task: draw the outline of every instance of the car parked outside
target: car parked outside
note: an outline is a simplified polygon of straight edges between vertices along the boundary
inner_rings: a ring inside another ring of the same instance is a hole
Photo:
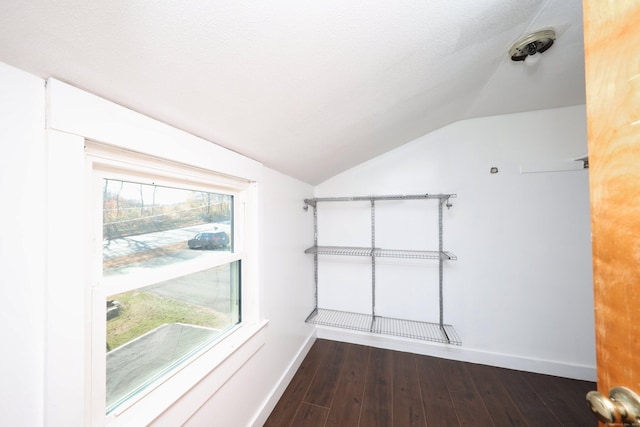
[[[224,247],[228,246],[229,242],[229,238],[226,232],[203,232],[195,235],[192,239],[188,240],[188,247],[191,249],[212,249]]]

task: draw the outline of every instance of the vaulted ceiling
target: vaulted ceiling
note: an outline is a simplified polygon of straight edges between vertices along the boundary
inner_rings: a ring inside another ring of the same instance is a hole
[[[223,1],[219,0],[159,1],[129,0],[3,0],[0,4],[0,61],[45,78],[56,78],[255,159],[272,168],[314,185],[340,172],[448,124],[468,118],[584,104],[584,66],[581,0],[319,0]],[[552,27],[558,37],[552,48],[537,57],[538,61],[512,62],[507,52],[512,44],[529,32]]]

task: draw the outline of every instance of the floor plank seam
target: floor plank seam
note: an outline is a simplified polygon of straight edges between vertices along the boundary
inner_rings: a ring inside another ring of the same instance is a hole
[[[293,415],[293,416],[289,425],[291,427],[296,427],[292,425],[294,421],[297,418],[298,414],[304,403],[312,405],[314,404],[306,401],[306,399],[312,386],[320,368],[322,360],[328,356],[324,352],[320,361],[315,365],[313,373],[309,382],[306,388],[303,396],[299,403],[297,408]]]
[[[442,368],[442,367],[438,362],[438,369],[440,370],[441,374],[444,379],[444,385],[447,391],[447,393],[451,402],[452,408],[454,409],[454,413],[458,423],[458,426],[462,426],[462,422],[461,421],[460,416],[456,408],[455,400],[452,395],[449,386],[448,382],[446,381],[446,377],[445,373]]]
[[[514,399],[510,392],[503,386],[505,385],[501,385],[505,391],[509,399],[513,404],[516,409],[524,422],[525,422],[527,427],[531,426],[530,425],[520,407]]]
[[[334,392],[330,400],[328,410],[327,417],[324,424],[323,423],[323,427],[326,426],[329,420],[329,416],[331,415],[331,410],[334,406],[334,402],[338,389],[337,389],[341,382],[344,372],[345,367],[345,363],[347,359],[347,354],[348,356],[349,352],[351,351],[347,350],[345,356],[342,361],[342,365],[336,382],[336,386],[334,390]]]
[[[331,406],[326,406],[320,405],[313,403],[305,401],[302,402],[305,403],[305,404],[319,408],[326,409],[330,410]]]
[[[390,389],[391,403],[392,401],[390,413],[391,427],[393,427],[395,418],[395,404],[392,403],[395,402],[395,385],[396,381],[395,370],[393,369],[393,365],[395,362],[393,359],[393,353],[389,353],[391,354],[392,365],[387,368],[390,372],[391,380],[391,384],[389,385]],[[388,357],[387,360],[388,362]]]
[[[420,398],[424,423],[425,426],[428,426],[427,417],[427,416],[424,403],[425,399],[424,398],[424,394],[422,388],[422,383],[419,379],[419,373],[417,356],[413,354],[413,363],[416,375],[416,377],[418,380],[418,387]]]
[[[539,393],[536,387],[533,386],[530,382],[525,376],[521,374],[522,379],[533,392],[538,399],[543,405],[551,415],[558,423],[558,425],[563,425],[562,421],[558,417],[553,409],[547,402],[544,398],[544,396]]]
[[[470,371],[469,371],[467,363],[463,363],[463,368],[471,380],[474,389],[476,394],[479,398],[493,426],[496,427],[496,423],[495,420],[486,404],[485,400],[476,382],[476,380]]]
[[[445,371],[443,369],[441,363],[437,361],[436,365],[440,372],[444,381],[444,386],[446,390],[453,409],[454,414],[458,423],[458,426],[462,426],[462,422],[456,406],[455,400],[451,392]]]
[[[364,369],[365,375],[365,380],[363,386],[363,390],[361,399],[359,412],[357,426],[359,427],[361,423],[362,419],[362,414],[364,406],[366,394],[366,389],[369,377],[368,373],[369,371],[371,359],[371,348],[369,348],[367,352],[367,357],[365,371]]]

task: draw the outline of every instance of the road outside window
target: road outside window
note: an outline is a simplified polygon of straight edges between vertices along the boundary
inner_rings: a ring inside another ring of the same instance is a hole
[[[208,192],[195,191],[109,179],[103,179],[103,270],[105,275],[134,273],[144,269],[168,265],[203,256],[212,256],[211,251],[233,251],[233,196]]]

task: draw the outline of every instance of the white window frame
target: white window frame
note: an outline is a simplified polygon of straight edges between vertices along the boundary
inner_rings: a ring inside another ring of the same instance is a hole
[[[47,347],[45,365],[45,425],[146,425],[161,416],[164,423],[182,424],[224,384],[265,342],[266,322],[260,314],[259,293],[259,191],[262,174],[262,164],[55,80],[47,81],[48,211],[47,263],[48,267]],[[206,175],[206,184],[229,189],[241,199],[236,199],[236,209],[243,209],[239,216],[243,222],[236,236],[236,251],[221,258],[228,261],[238,255],[242,260],[242,322],[210,349],[203,351],[176,374],[166,376],[165,381],[111,416],[106,418],[104,392],[97,391],[96,385],[104,379],[103,369],[96,362],[97,352],[104,360],[104,315],[100,322],[93,307],[105,304],[104,291],[91,286],[102,261],[101,246],[95,242],[96,232],[82,232],[95,226],[95,198],[91,189],[96,180],[95,167],[125,169],[169,180],[192,180],[194,187],[203,184],[202,177]],[[87,141],[99,141],[110,148],[105,150],[93,148],[86,152]]]
[[[101,420],[105,413],[105,401],[106,365],[104,344],[106,340],[106,319],[105,302],[110,295],[118,294],[207,269],[240,261],[243,271],[247,264],[245,260],[246,235],[244,231],[245,225],[246,193],[249,187],[248,182],[221,176],[134,153],[111,149],[107,146],[86,141],[85,146],[86,169],[92,173],[87,178],[87,199],[92,203],[87,213],[89,219],[87,232],[90,258],[89,270],[92,300],[90,314],[92,347],[91,364],[92,420]],[[104,178],[193,190],[226,194],[234,196],[234,252],[214,252],[207,258],[131,275],[104,277],[102,266],[102,183]],[[107,422],[111,422],[124,415],[143,399],[157,400],[157,395],[162,394],[177,400],[184,392],[174,387],[162,387],[174,375],[195,375],[188,372],[188,366],[198,358],[211,358],[210,351],[217,351],[213,348],[243,325],[239,324],[185,362],[164,375],[106,415]],[[245,298],[251,299],[251,294],[241,295],[241,305]],[[198,381],[197,374],[193,380]]]

